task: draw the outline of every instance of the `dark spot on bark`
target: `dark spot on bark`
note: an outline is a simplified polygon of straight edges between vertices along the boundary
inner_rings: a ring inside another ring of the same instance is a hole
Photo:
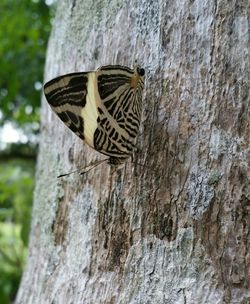
[[[123,269],[129,249],[132,244],[132,240],[130,231],[129,218],[128,214],[123,205],[123,202],[116,197],[111,197],[104,202],[100,202],[98,209],[97,221],[94,227],[93,233],[98,236],[98,240],[102,241],[97,243],[93,242],[92,244],[93,252],[93,257],[99,256],[100,260],[99,267],[104,271],[114,271],[116,268],[121,274],[123,271]],[[92,266],[91,273],[96,270],[92,268],[98,266],[93,261]]]
[[[58,202],[58,204],[54,221],[53,222],[51,227],[54,238],[55,245],[61,245],[64,243],[66,234],[67,234],[68,228],[68,202],[66,198],[64,196],[62,200]]]
[[[99,56],[99,49],[96,47],[93,53],[93,56],[95,60],[97,60]]]
[[[68,158],[70,163],[73,163],[74,159],[73,157],[74,153],[74,147],[70,147],[68,153]]]

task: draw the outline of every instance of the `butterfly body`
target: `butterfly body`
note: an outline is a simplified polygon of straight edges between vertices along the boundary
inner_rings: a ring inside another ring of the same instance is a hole
[[[95,71],[82,73],[74,73],[58,77],[45,84],[44,91],[47,99],[52,109],[58,116],[70,129],[90,146],[96,150],[110,157],[110,163],[114,165],[121,164],[132,154],[139,129],[141,115],[142,101],[142,92],[144,85],[144,70],[139,68],[133,70],[127,67],[121,66],[103,66]]]

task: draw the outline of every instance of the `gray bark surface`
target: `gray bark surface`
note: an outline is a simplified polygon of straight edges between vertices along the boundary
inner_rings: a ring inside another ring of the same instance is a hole
[[[104,157],[85,144],[61,123],[42,97],[41,139],[38,159],[32,223],[28,260],[15,304],[43,303],[106,304],[126,303],[193,304],[250,303],[250,242],[249,232],[250,214],[250,57],[250,0],[232,1],[181,0],[173,1],[122,1],[116,0],[78,1],[60,0],[58,6],[47,54],[45,81],[69,72],[93,70],[104,64],[120,64],[133,67],[137,61],[146,69],[146,86],[143,103],[143,114],[140,133],[133,161],[129,160],[124,168],[111,175],[109,165],[103,164],[83,176],[74,174],[66,178],[56,179],[57,174],[68,172]]]

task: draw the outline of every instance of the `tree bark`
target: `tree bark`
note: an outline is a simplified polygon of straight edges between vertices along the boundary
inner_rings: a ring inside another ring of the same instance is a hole
[[[120,170],[111,175],[109,165],[103,164],[82,176],[75,174],[65,178],[57,179],[58,174],[67,172],[104,157],[85,144],[61,123],[42,97],[41,139],[38,159],[32,223],[28,259],[17,298],[15,303],[72,303],[76,304],[153,303],[193,304],[208,303],[250,303],[250,240],[249,236],[250,180],[250,98],[250,37],[250,0],[178,1],[121,1],[117,0],[77,1],[59,0],[48,49],[45,80],[70,72],[91,70],[106,64],[120,64],[133,67],[137,61],[146,69],[146,86],[143,103],[143,114],[140,132],[134,157]]]

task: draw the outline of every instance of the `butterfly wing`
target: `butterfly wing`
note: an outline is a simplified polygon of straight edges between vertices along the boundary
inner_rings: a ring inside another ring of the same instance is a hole
[[[45,84],[44,89],[45,95],[52,109],[65,124],[77,135],[83,140],[85,140],[89,145],[93,147],[93,134],[97,126],[97,109],[95,103],[95,93],[93,93],[94,88],[91,84],[95,77],[95,72],[87,72],[85,73],[73,73],[58,77]]]
[[[94,134],[94,144],[95,148],[105,154],[115,158],[125,159],[131,155],[135,144],[135,140],[138,133],[141,114],[142,93],[143,85],[143,78],[138,75],[135,70],[122,66],[105,66],[97,69],[97,86],[101,102],[101,109],[98,109],[99,113],[98,126]]]
[[[58,77],[45,84],[44,91],[47,99],[52,109],[67,126],[77,135],[91,146],[100,152],[111,157],[115,163],[123,162],[126,158],[130,156],[135,145],[135,140],[138,133],[141,113],[141,107],[143,84],[143,78],[135,70],[122,66],[103,66],[96,71],[92,72],[70,74]]]

